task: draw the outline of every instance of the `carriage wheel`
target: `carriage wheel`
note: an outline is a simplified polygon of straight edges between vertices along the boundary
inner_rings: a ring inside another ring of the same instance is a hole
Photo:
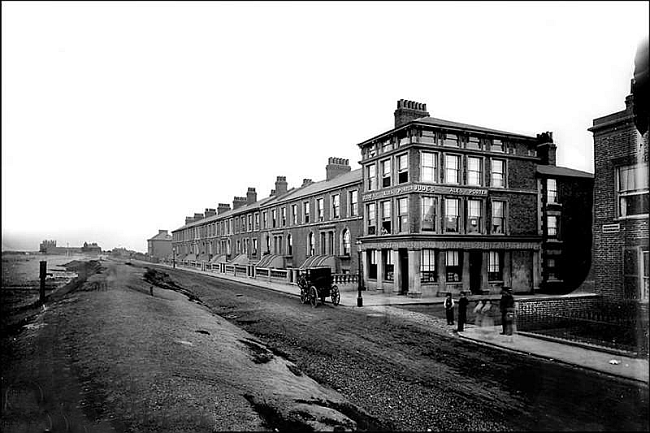
[[[337,306],[340,302],[340,293],[338,288],[335,284],[331,289],[331,298],[333,305]]]
[[[309,294],[309,300],[311,304],[312,308],[316,308],[318,305],[318,291],[315,286],[311,286]]]
[[[309,298],[307,289],[301,287],[300,300],[302,304],[304,304],[308,302],[308,298]]]

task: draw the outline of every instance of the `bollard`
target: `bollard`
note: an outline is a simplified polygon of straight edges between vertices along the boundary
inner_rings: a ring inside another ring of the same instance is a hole
[[[42,304],[46,303],[45,302],[45,282],[46,276],[47,262],[45,261],[40,261],[40,280],[39,301]]]

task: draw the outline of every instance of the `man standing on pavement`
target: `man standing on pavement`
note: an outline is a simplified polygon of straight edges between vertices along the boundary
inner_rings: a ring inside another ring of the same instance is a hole
[[[466,322],[466,312],[469,302],[464,291],[462,291],[458,303],[459,310],[458,313],[458,332],[464,332],[464,325]]]
[[[504,287],[503,289],[499,307],[500,307],[502,326],[502,331],[501,335],[512,335],[512,323],[514,319],[514,299],[510,287]]]
[[[445,300],[443,301],[443,305],[445,309],[447,321],[448,326],[449,325],[453,325],[454,323],[454,301],[453,301],[451,293],[447,293]]]

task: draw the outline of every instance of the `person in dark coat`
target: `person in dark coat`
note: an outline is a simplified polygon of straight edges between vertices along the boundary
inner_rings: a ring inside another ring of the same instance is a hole
[[[464,324],[466,323],[467,315],[466,317],[468,303],[470,302],[466,296],[466,292],[462,291],[458,303],[458,332],[464,332]]]
[[[510,287],[504,287],[502,292],[502,296],[499,305],[501,314],[502,328],[502,335],[512,335],[512,328],[514,317],[514,298],[511,291]]]
[[[454,323],[454,301],[453,301],[451,293],[447,293],[445,300],[443,301],[443,305],[445,309],[447,321],[448,326],[449,325],[453,325]]]

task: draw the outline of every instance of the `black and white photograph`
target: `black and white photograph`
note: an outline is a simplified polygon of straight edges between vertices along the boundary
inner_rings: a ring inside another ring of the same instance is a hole
[[[2,1],[2,69],[2,285],[0,291],[0,433],[111,433],[435,431],[650,431],[649,377],[650,293],[648,148],[650,1]]]

